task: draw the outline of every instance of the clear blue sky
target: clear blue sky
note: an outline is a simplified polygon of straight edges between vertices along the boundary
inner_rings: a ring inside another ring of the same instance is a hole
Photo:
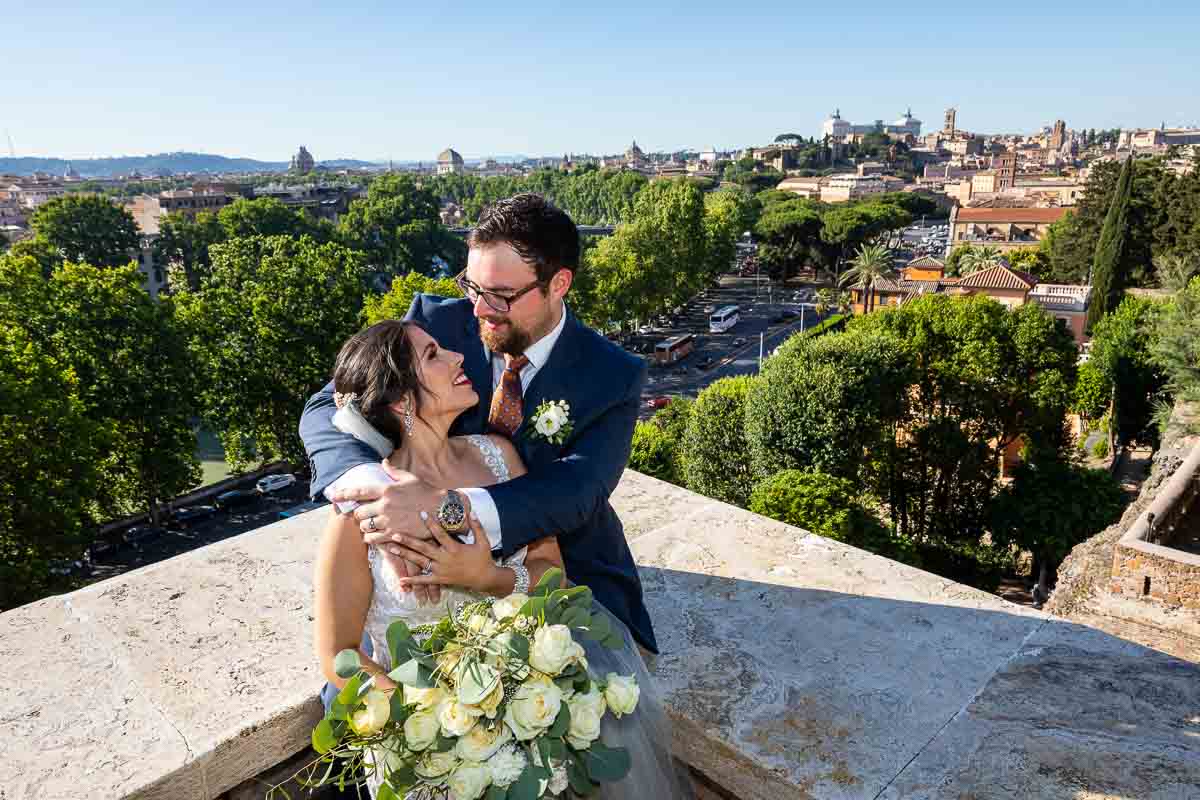
[[[752,3],[450,3],[344,2],[311,11],[307,2],[108,2],[77,5],[19,0],[5,10],[5,67],[0,70],[0,136],[10,130],[18,154],[75,158],[184,150],[285,161],[302,143],[318,158],[431,159],[447,145],[466,155],[622,151],[634,137],[646,150],[737,146],[768,141],[781,131],[813,136],[835,105],[853,122],[896,119],[909,104],[928,130],[939,127],[944,107],[957,105],[960,127],[987,132],[1032,130],[1061,117],[1072,127],[1129,127],[1200,123],[1200,5],[1194,0],[1015,0],[1005,3],[806,2],[763,0]]]

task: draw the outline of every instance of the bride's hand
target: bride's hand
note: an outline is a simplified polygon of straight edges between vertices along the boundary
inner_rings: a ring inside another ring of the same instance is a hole
[[[502,590],[503,570],[494,564],[489,541],[474,513],[469,515],[469,525],[474,537],[473,544],[464,544],[454,539],[430,516],[422,511],[422,520],[435,541],[425,541],[407,538],[402,546],[404,557],[422,566],[429,573],[401,579],[401,585],[406,588],[424,585],[454,586],[475,591],[492,594]]]

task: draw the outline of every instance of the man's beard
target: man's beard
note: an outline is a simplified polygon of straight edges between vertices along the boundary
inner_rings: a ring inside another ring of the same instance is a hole
[[[530,332],[521,328],[507,318],[498,318],[493,321],[508,323],[506,329],[502,331],[488,330],[480,325],[480,337],[486,347],[492,352],[517,356],[523,354],[533,341]]]

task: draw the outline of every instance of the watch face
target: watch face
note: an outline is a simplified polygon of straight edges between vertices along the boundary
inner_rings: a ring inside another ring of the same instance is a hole
[[[438,512],[439,521],[446,530],[456,531],[461,529],[465,521],[465,508],[456,493],[451,492],[447,495]]]

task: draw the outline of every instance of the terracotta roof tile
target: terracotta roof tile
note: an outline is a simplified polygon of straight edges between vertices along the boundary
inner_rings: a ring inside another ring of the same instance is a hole
[[[997,289],[1028,290],[1033,288],[1037,283],[1037,278],[1026,272],[1014,270],[1005,263],[1000,263],[993,266],[966,275],[961,278],[958,285],[970,289]]]

